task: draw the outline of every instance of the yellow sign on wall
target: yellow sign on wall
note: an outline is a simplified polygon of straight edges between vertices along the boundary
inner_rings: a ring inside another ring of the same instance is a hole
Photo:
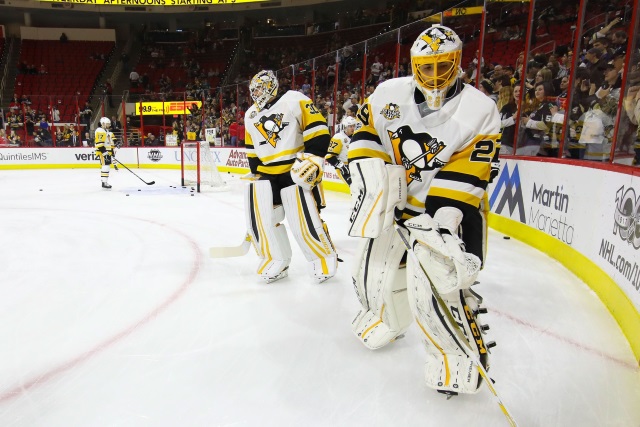
[[[269,0],[39,0],[43,2],[68,3],[76,4],[97,5],[131,6],[179,6],[216,5],[223,4],[223,5],[244,3],[263,2]]]
[[[455,17],[471,15],[478,14],[482,14],[483,10],[483,6],[477,6],[475,7],[471,7],[455,8],[448,10],[444,11],[444,17]]]
[[[199,109],[202,105],[202,101],[167,101],[163,102],[148,102],[136,103],[135,106],[136,115],[142,114],[143,115],[162,115],[164,110],[164,115],[173,115],[190,114],[194,105]]]

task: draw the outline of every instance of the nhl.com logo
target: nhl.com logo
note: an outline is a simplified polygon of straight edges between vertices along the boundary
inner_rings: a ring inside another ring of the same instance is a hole
[[[147,156],[149,160],[150,160],[153,162],[158,162],[164,157],[159,149],[153,149],[151,150],[150,150]]]
[[[613,235],[619,235],[622,240],[626,241],[636,249],[640,249],[640,198],[632,187],[626,188],[623,186],[616,191],[616,208],[614,216],[614,222]]]

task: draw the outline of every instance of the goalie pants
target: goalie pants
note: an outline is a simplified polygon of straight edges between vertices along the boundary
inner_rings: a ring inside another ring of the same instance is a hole
[[[360,246],[352,274],[356,293],[362,307],[352,322],[352,330],[367,348],[376,349],[383,347],[401,337],[415,318],[422,342],[427,354],[425,365],[425,380],[428,386],[443,392],[454,393],[475,393],[481,384],[479,375],[471,359],[466,356],[463,344],[457,341],[452,325],[438,304],[429,284],[410,258],[406,259],[406,248],[394,228],[390,226],[374,239],[364,239]],[[453,316],[456,323],[464,332],[474,353],[479,356],[483,364],[488,368],[488,354],[480,333],[481,327],[476,318],[480,301],[468,290],[457,290],[441,296]],[[486,233],[483,227],[484,221],[482,211],[475,211],[475,215],[466,215],[468,221],[462,224],[462,233],[477,256],[483,259]],[[408,237],[408,231],[403,229],[403,233]]]
[[[260,180],[267,180],[271,183],[271,187],[274,206],[282,205],[281,190],[290,186],[295,185],[290,173],[286,173],[277,175],[262,175]],[[311,191],[317,207],[319,210],[325,207],[326,205],[321,184],[314,187]]]

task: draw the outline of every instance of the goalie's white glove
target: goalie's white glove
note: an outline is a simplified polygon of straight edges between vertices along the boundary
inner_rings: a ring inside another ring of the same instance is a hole
[[[321,182],[323,175],[324,159],[318,156],[305,153],[298,153],[297,157],[290,171],[293,182],[303,188],[303,189],[310,190]]]

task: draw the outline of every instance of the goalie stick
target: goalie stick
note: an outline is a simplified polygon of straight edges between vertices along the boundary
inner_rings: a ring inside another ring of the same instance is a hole
[[[155,184],[155,181],[152,181],[148,182],[143,179],[135,173],[125,165],[121,162],[114,158],[113,157],[113,161],[118,163],[123,167],[126,169],[143,182],[148,185],[152,185]],[[115,167],[115,162],[114,165]]]
[[[238,257],[247,254],[251,245],[251,238],[249,234],[246,234],[244,241],[240,245],[236,246],[222,247],[211,247],[209,253],[211,258],[215,258]]]
[[[464,348],[462,349],[475,365],[480,375],[485,381],[496,402],[512,427],[517,427],[517,423],[507,409],[493,384],[493,382],[484,368],[477,355],[472,351],[468,340],[454,319],[449,309],[438,292],[425,269],[419,261],[409,242],[402,232],[400,226],[394,222],[394,227],[406,248],[409,255],[416,265],[420,267],[420,271],[422,272],[430,286],[431,291],[438,305],[447,318],[457,338]]]

